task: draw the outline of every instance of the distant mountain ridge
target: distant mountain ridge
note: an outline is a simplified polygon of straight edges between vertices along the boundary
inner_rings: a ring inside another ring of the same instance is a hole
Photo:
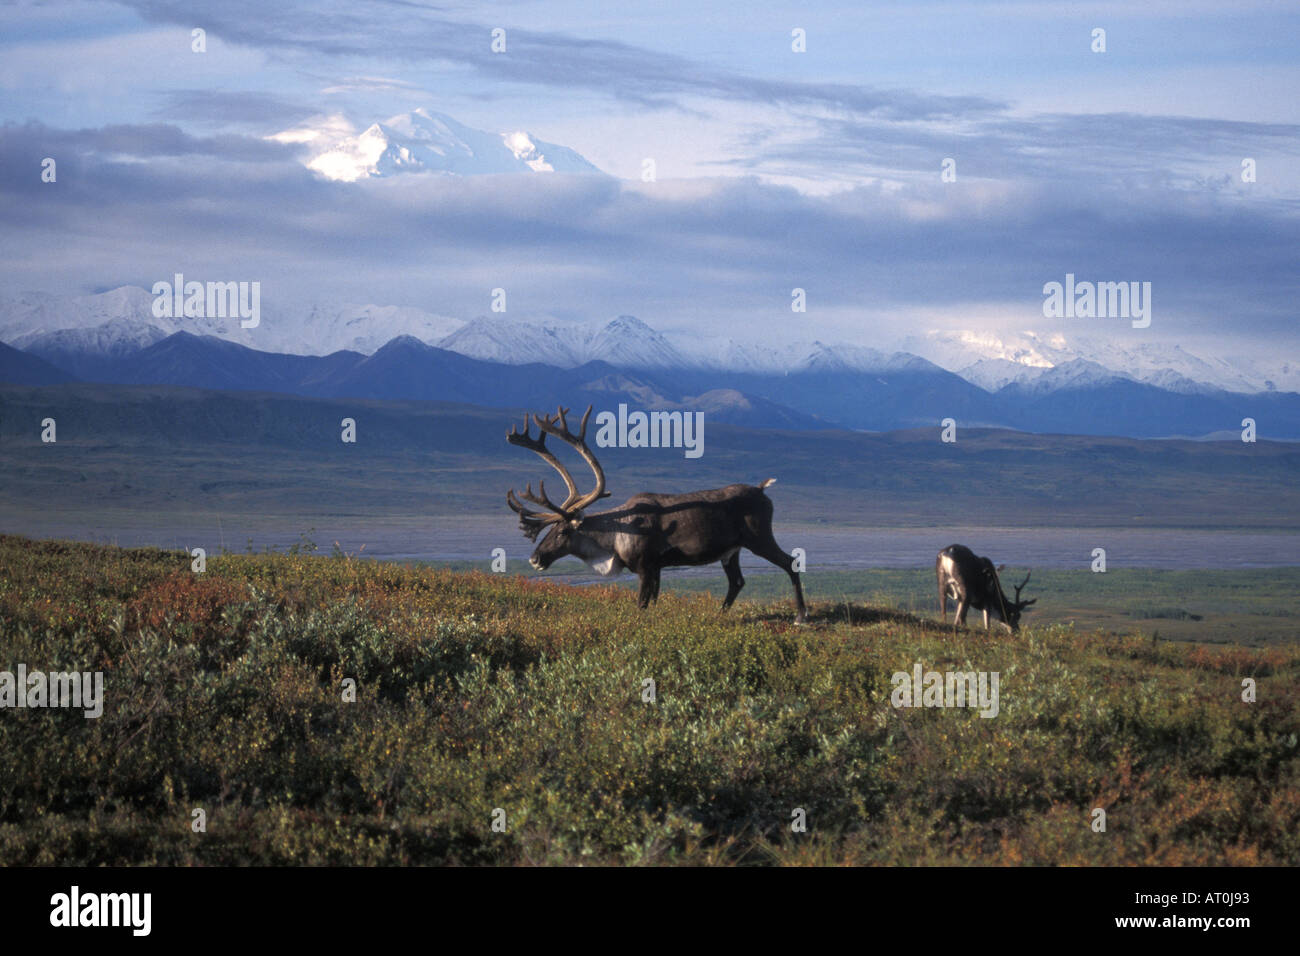
[[[1012,382],[1026,383],[1051,369],[1082,359],[1124,377],[1174,391],[1192,393],[1208,389],[1242,393],[1269,392],[1300,392],[1300,358],[1280,354],[1257,358],[1194,355],[1177,343],[1138,341],[1118,345],[1115,341],[1083,335],[1043,334],[1032,331],[1009,334],[974,333],[966,331],[933,331],[903,339],[900,348],[918,354],[992,392]]]
[[[901,352],[819,340],[776,343],[745,341],[726,336],[660,332],[630,314],[595,323],[540,324],[496,314],[464,320],[433,311],[406,306],[317,302],[289,311],[266,302],[260,326],[244,330],[238,321],[216,318],[158,318],[152,315],[153,296],[143,288],[127,286],[96,295],[64,297],[35,293],[0,302],[0,341],[40,356],[79,377],[94,377],[101,361],[145,348],[177,331],[213,336],[258,350],[303,355],[326,355],[342,350],[371,354],[395,338],[409,334],[425,343],[483,360],[518,365],[538,362],[568,369],[599,360],[621,368],[764,374],[849,371],[888,372],[941,368],[992,394],[1009,385],[1039,382],[1036,391],[1097,385],[1118,376],[1179,394],[1300,392],[1300,364],[1282,357],[1253,360],[1202,359],[1177,346],[1165,348],[1147,342],[1122,348],[1111,343],[1025,333],[1009,337],[937,332],[904,340]]]
[[[1245,416],[1257,419],[1262,437],[1300,440],[1300,395],[1289,393],[1236,394],[1212,390],[1188,395],[1133,381],[1085,362],[1071,363],[1026,383],[1012,383],[992,394],[939,367],[915,356],[889,357],[887,366],[863,371],[841,362],[812,361],[805,368],[785,373],[731,372],[699,368],[631,369],[596,360],[569,369],[538,362],[519,365],[478,359],[399,335],[371,355],[345,349],[316,357],[259,351],[215,337],[178,332],[135,352],[99,358],[79,379],[128,385],[183,385],[218,390],[273,392],[314,397],[462,402],[490,407],[617,406],[705,411],[718,422],[800,430],[839,427],[877,431],[935,427],[950,417],[964,428],[990,426],[1026,431],[1137,437],[1206,436],[1233,432]],[[9,348],[5,366],[15,382],[52,385],[51,372],[64,372],[40,357]]]
[[[817,341],[759,345],[731,340],[660,333],[634,316],[622,315],[605,323],[537,325],[494,314],[465,321],[406,306],[313,304],[290,316],[267,308],[257,329],[242,329],[237,319],[155,318],[150,293],[134,286],[97,295],[61,298],[37,293],[0,303],[0,338],[21,351],[6,353],[5,380],[39,385],[68,379],[119,384],[172,384],[317,396],[458,401],[490,406],[628,402],[645,407],[709,409],[711,414],[740,424],[778,422],[789,428],[843,427],[873,430],[926,427],[951,417],[963,426],[1003,427],[1030,431],[1151,437],[1224,435],[1240,428],[1243,418],[1255,418],[1263,434],[1276,438],[1300,438],[1300,395],[1288,391],[1233,392],[1187,377],[1201,368],[1245,382],[1263,369],[1211,365],[1183,351],[1173,356],[1178,368],[1158,369],[1147,345],[1128,358],[1135,368],[1118,370],[1078,354],[1062,340],[1030,338],[1010,349],[1005,342],[932,339],[949,366],[969,357],[965,346],[1011,356],[982,358],[956,371],[916,354]],[[317,346],[310,353],[294,344],[305,340]],[[1282,360],[1274,374],[1290,369]]]
[[[370,356],[344,349],[321,357],[256,351],[215,337],[178,332],[139,351],[123,356],[102,358],[86,381],[124,385],[184,385],[213,390],[272,392],[315,397],[468,402],[488,406],[527,406],[542,409],[560,404],[596,403],[609,408],[623,401],[640,407],[705,409],[716,421],[801,429],[825,427],[828,423],[773,401],[714,386],[685,391],[679,382],[657,380],[596,361],[571,370],[537,363],[521,366],[483,361],[429,345],[411,336],[396,337]],[[16,356],[24,356],[33,367],[52,368],[41,358],[5,347]],[[52,384],[35,373],[14,384]],[[53,368],[64,380],[72,378]]]
[[[298,354],[327,354],[344,349],[370,354],[397,336],[407,334],[438,342],[466,324],[459,319],[411,307],[369,304],[311,303],[296,314],[287,314],[270,303],[264,303],[259,327],[245,330],[237,319],[221,318],[158,317],[153,314],[154,295],[143,287],[125,286],[102,293],[84,296],[57,296],[35,293],[0,302],[0,341],[38,355],[48,355],[61,367],[86,361],[92,368],[99,359],[124,356],[181,331],[200,336],[209,335],[259,350]]]
[[[522,323],[500,317],[478,317],[436,344],[440,347],[476,358],[510,364],[541,362],[561,367],[576,367],[592,361],[602,361],[625,368],[656,369],[676,369],[693,367],[696,363],[671,344],[665,337],[634,317],[623,315],[604,325],[557,328]]]
[[[482,316],[466,321],[412,307],[315,303],[293,316],[264,304],[262,322],[256,329],[243,329],[237,320],[217,318],[157,318],[152,313],[153,295],[143,288],[127,286],[96,295],[63,297],[35,294],[0,303],[0,340],[80,372],[94,370],[102,359],[125,356],[180,331],[200,336],[209,335],[261,351],[323,355],[344,349],[370,354],[394,339],[407,334],[429,344],[471,357],[506,364],[542,363],[568,368],[599,360],[624,368],[669,370],[674,369],[777,373],[815,369],[889,370],[932,363],[913,354],[884,352],[860,346],[813,341],[776,347],[721,343],[705,338],[664,335],[634,316],[621,315],[608,322],[541,326],[500,315]]]

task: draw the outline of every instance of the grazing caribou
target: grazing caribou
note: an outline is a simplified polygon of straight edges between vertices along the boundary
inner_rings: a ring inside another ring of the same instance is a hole
[[[522,434],[513,425],[506,440],[534,452],[559,473],[567,488],[567,497],[559,505],[548,498],[542,483],[536,496],[529,485],[521,496],[509,490],[506,503],[519,515],[521,531],[533,542],[543,530],[547,532],[530,557],[530,564],[540,571],[566,555],[575,555],[603,576],[614,576],[628,569],[640,577],[639,607],[645,608],[658,597],[662,568],[721,562],[730,584],[722,606],[730,607],[744,584],[738,555],[742,547],[784,569],[793,583],[797,610],[796,623],[806,623],[806,609],[801,584],[792,556],[785,553],[774,539],[772,528],[773,505],[763,490],[775,481],[771,477],[758,486],[735,484],[722,488],[675,495],[644,493],[635,495],[615,509],[588,514],[586,508],[608,495],[603,470],[584,438],[592,409],[589,405],[576,435],[569,430],[566,419],[568,409],[561,407],[555,415],[530,416],[540,431],[536,439],[530,435],[527,414]],[[548,434],[576,449],[595,474],[595,489],[581,494],[568,470],[544,444]],[[527,507],[521,499],[541,508]]]
[[[953,626],[964,625],[968,609],[973,608],[983,612],[984,626],[988,630],[991,617],[1013,633],[1018,630],[1022,611],[1038,599],[1022,601],[1020,595],[1032,572],[1016,587],[1014,599],[1007,597],[1002,590],[998,573],[990,558],[977,556],[964,545],[954,544],[940,551],[936,560],[936,567],[941,617],[946,622],[947,598],[954,597],[957,603]]]

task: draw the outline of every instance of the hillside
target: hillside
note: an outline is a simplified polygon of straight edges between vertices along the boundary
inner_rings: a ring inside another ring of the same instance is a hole
[[[74,380],[72,375],[53,365],[33,355],[0,343],[0,383],[16,385],[49,385],[70,382]]]
[[[104,672],[104,713],[95,720],[67,710],[12,710],[0,722],[0,865],[536,864],[541,863],[1167,865],[1300,863],[1299,645],[1257,650],[1174,645],[1056,627],[1003,638],[950,630],[881,607],[814,604],[809,627],[792,627],[788,602],[721,610],[715,598],[665,595],[651,613],[638,613],[628,593],[296,554],[211,557],[204,575],[192,574],[186,554],[0,538],[0,641],[14,661]],[[901,708],[891,705],[893,675],[916,667],[1000,674],[997,712],[987,718],[968,708]],[[1242,677],[1258,680],[1258,702],[1242,703]],[[206,811],[206,832],[189,829],[195,807]],[[1108,814],[1105,833],[1091,830],[1097,807]],[[356,680],[355,701],[344,700],[344,679]],[[791,829],[802,810],[807,831]]]

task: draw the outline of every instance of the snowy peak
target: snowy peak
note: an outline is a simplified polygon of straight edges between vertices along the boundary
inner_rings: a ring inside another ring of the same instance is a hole
[[[1041,394],[1066,389],[1079,389],[1106,385],[1129,377],[1118,374],[1096,363],[1083,359],[1077,359],[1054,366],[1017,386],[1028,394]]]
[[[522,131],[501,134],[503,142],[516,158],[535,172],[555,172],[555,167],[548,161],[546,156],[530,138],[528,134]],[[560,147],[546,146],[553,154],[558,151]]]
[[[541,140],[522,130],[491,133],[471,128],[443,114],[421,108],[370,125],[359,133],[341,116],[322,117],[304,126],[271,136],[280,142],[306,144],[309,155],[305,165],[327,179],[349,182],[410,172],[461,175],[562,172],[597,174],[601,171],[574,150]]]
[[[693,364],[668,342],[665,337],[633,316],[621,315],[592,334],[584,336],[581,345],[583,361],[604,361],[620,367],[665,369],[686,367]]]
[[[694,365],[701,368],[761,374],[800,372],[847,372],[936,371],[934,363],[906,352],[890,352],[846,343],[828,343],[818,340],[763,346],[727,338],[693,336],[679,347],[694,358]]]
[[[995,392],[1010,384],[1025,384],[1033,381],[1040,375],[1047,371],[1049,367],[1025,365],[1005,358],[983,358],[963,368],[956,370],[956,374],[986,391]]]
[[[890,353],[845,343],[801,342],[772,347],[686,334],[665,335],[634,316],[621,315],[606,324],[543,326],[495,317],[479,317],[438,343],[440,347],[476,358],[510,364],[537,362],[570,368],[597,361],[628,369],[691,369],[764,374],[798,372],[821,373],[871,372],[937,372],[936,366],[927,360],[907,353]]]
[[[1047,374],[1082,360],[1115,376],[1185,394],[1202,393],[1212,390],[1246,393],[1273,391],[1300,392],[1300,363],[1280,356],[1276,359],[1217,356],[1206,359],[1191,353],[1176,343],[1153,341],[1121,344],[1110,340],[1031,331],[998,335],[985,332],[937,330],[903,340],[901,347],[924,357],[991,392],[1011,384],[1025,384],[1041,380],[1044,388],[1078,378],[1078,370]]]
[[[623,315],[603,325],[542,326],[495,317],[479,317],[438,343],[439,347],[475,358],[510,364],[537,362],[571,369],[597,360],[623,368],[637,369],[689,367],[692,363],[668,342],[666,338],[635,317]]]
[[[20,337],[62,329],[89,328],[117,319],[134,319],[151,321],[152,295],[144,289],[132,286],[124,286],[103,293],[77,296],[60,296],[41,293],[27,293],[0,303],[0,339],[12,344]]]
[[[87,353],[113,357],[131,354],[166,338],[168,334],[154,324],[134,317],[120,317],[96,326],[27,332],[13,339],[12,344],[16,347],[43,355],[48,352],[73,353]]]
[[[579,364],[567,339],[555,329],[494,317],[480,316],[467,323],[460,329],[436,343],[438,347],[483,360],[517,365],[535,362],[563,367],[572,367]]]
[[[129,286],[90,296],[55,296],[28,294],[0,303],[0,341],[42,355],[72,355],[119,356],[136,352],[178,332],[207,335],[262,351],[322,356],[342,349],[370,354],[395,337],[408,333],[427,343],[438,342],[465,324],[458,319],[412,307],[323,303],[296,305],[290,310],[275,302],[264,303],[261,325],[253,329],[243,329],[237,320],[221,318],[157,317],[153,315],[153,294],[143,288]]]
[[[291,336],[298,341],[291,349],[277,343],[273,350],[296,352],[300,354],[326,354],[343,349],[371,354],[394,338],[403,335],[410,335],[426,343],[436,343],[463,326],[463,322],[454,318],[412,307],[338,304],[316,304],[309,307],[305,314],[286,318],[282,335],[272,330],[281,339]]]
[[[831,344],[815,341],[810,344],[795,344],[794,361],[790,363],[791,370],[819,372],[885,372],[906,370],[915,371],[934,370],[933,364],[914,355],[900,352],[890,353],[871,348],[849,344]]]
[[[1011,336],[1003,336],[971,330],[951,331],[932,330],[922,335],[909,336],[900,343],[903,350],[925,357],[937,365],[955,372],[982,360],[989,360],[1008,364],[989,368],[1017,366],[1027,369],[1047,369],[1071,356],[1062,355],[1066,345],[1064,336],[1039,337],[1035,332],[1026,332]]]

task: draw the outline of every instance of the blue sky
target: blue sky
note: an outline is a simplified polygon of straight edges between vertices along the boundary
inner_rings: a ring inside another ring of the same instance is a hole
[[[174,271],[262,281],[267,306],[320,297],[414,306],[467,318],[487,312],[489,289],[508,288],[511,314],[523,319],[594,319],[629,312],[657,327],[883,343],[926,329],[1026,329],[1143,337],[1209,350],[1228,340],[1240,351],[1294,350],[1300,250],[1300,13],[1294,3],[821,3],[817,5],[673,2],[625,8],[607,3],[151,3],[18,4],[0,7],[0,291],[83,292],[170,276]],[[264,137],[322,116],[343,115],[359,128],[421,106],[493,133],[519,129],[577,150],[611,176],[403,177],[354,183],[325,182],[304,169],[301,153]],[[1153,325],[1139,332],[1120,322],[1053,324],[1041,317],[1042,285],[1072,272],[1082,278],[1153,282]],[[806,288],[810,311],[794,318],[788,307],[791,287]],[[39,182],[41,157],[59,159],[58,184]],[[190,28],[207,30],[207,53],[190,52]],[[507,53],[489,52],[492,28],[506,29]],[[655,158],[658,182],[639,182],[643,158]],[[792,28],[807,31],[807,53],[790,52]],[[1242,158],[1257,160],[1257,182],[1240,181]],[[940,163],[955,158],[957,182],[940,182]],[[1093,28],[1106,29],[1107,52],[1090,51]]]

